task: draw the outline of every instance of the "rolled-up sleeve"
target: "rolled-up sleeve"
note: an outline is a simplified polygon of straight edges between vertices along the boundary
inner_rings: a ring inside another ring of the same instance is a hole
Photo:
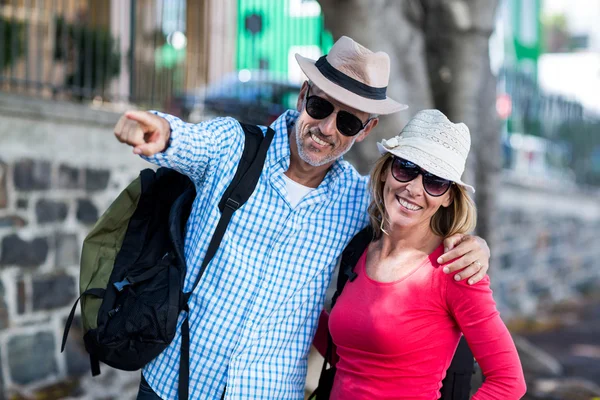
[[[171,134],[167,148],[162,152],[149,157],[141,156],[146,160],[159,166],[173,169],[187,176],[196,184],[202,181],[205,173],[211,163],[229,153],[233,145],[240,139],[243,146],[243,130],[237,121],[232,118],[218,118],[195,124],[187,123],[174,116],[155,111],[150,111],[170,122]]]

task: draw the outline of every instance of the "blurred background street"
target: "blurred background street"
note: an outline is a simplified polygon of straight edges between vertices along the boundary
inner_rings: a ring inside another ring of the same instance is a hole
[[[465,181],[474,182],[479,216],[477,233],[488,241],[492,252],[490,274],[498,309],[517,343],[528,383],[527,400],[600,400],[600,177],[600,0],[0,0],[0,399],[134,399],[140,372],[127,373],[104,367],[100,376],[93,379],[79,329],[72,329],[65,353],[59,351],[66,317],[79,294],[79,258],[83,238],[115,197],[147,165],[114,139],[112,130],[121,112],[131,109],[157,109],[196,123],[216,116],[231,116],[248,123],[269,124],[288,108],[294,108],[304,77],[295,60],[294,53],[315,59],[328,52],[335,39],[346,34],[374,51],[387,51],[392,61],[389,96],[411,106],[409,110],[384,118],[369,138],[345,157],[365,175],[378,155],[375,143],[400,131],[410,117],[423,108],[439,108],[454,122],[464,121],[471,129],[473,144]],[[314,388],[321,364],[320,358],[311,352],[306,392]]]

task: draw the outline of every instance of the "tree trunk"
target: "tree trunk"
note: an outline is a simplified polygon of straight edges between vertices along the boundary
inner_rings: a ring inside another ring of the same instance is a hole
[[[374,51],[383,50],[391,56],[391,74],[388,89],[389,96],[410,106],[409,111],[382,118],[380,125],[363,144],[356,146],[347,158],[363,173],[367,172],[378,155],[375,142],[398,133],[409,118],[423,108],[438,108],[453,121],[466,123],[472,134],[472,146],[465,180],[473,183],[477,190],[475,199],[478,205],[478,233],[492,244],[491,227],[496,207],[492,190],[497,190],[501,161],[500,132],[495,113],[495,101],[496,83],[490,69],[488,40],[493,28],[497,0],[319,0],[324,15],[326,28],[330,30],[336,39],[343,35],[349,36]]]
[[[490,69],[489,50],[489,39],[494,27],[494,17],[498,0],[423,0],[425,7],[425,27],[428,73],[435,106],[447,115],[450,120],[464,122],[471,131],[472,145],[465,180],[473,183],[477,190],[475,197],[479,213],[477,233],[493,243],[491,224],[495,217],[496,207],[492,190],[497,189],[501,162],[500,127],[496,118],[495,104],[496,92],[496,80]]]
[[[376,141],[396,135],[415,112],[424,108],[431,108],[433,104],[431,96],[425,56],[425,38],[422,31],[408,20],[412,13],[407,9],[413,1],[383,0],[320,0],[326,28],[331,31],[335,39],[343,35],[349,36],[373,51],[384,51],[389,54],[391,62],[391,75],[388,87],[388,95],[397,101],[410,105],[409,110],[380,118],[380,124],[363,143],[354,147],[346,159],[352,162],[362,174],[368,173],[373,161],[378,157]]]

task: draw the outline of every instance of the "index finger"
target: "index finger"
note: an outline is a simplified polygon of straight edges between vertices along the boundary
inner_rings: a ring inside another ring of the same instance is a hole
[[[156,125],[155,120],[155,116],[149,112],[143,111],[129,111],[125,113],[125,117],[146,126],[150,126],[154,127]]]
[[[122,132],[124,126],[127,120],[127,119],[126,115],[122,115],[115,126],[114,131],[115,135],[119,136]]]
[[[446,252],[438,258],[438,263],[443,264],[447,262],[464,256],[470,252],[474,250],[473,243],[468,240],[462,240],[457,246]]]
[[[453,249],[465,238],[464,234],[457,233],[449,237],[445,238],[443,242],[444,246],[444,251],[446,252]]]

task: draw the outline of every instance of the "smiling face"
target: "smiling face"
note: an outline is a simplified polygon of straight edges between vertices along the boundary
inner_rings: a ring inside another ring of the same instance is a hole
[[[424,190],[422,173],[414,179],[408,182],[400,182],[394,178],[391,172],[391,168],[388,166],[386,173],[381,175],[381,179],[384,184],[382,196],[388,220],[388,229],[407,228],[430,229],[430,220],[441,207],[448,207],[452,202],[452,191],[448,191],[443,195],[436,197],[430,195]]]
[[[306,96],[309,85],[305,82],[298,99],[298,109],[300,113],[295,125],[296,148],[300,159],[312,166],[317,167],[330,164],[345,154],[355,142],[359,142],[365,139],[373,128],[378,122],[376,118],[370,121],[365,128],[356,135],[351,137],[345,136],[340,133],[336,126],[337,113],[343,110],[351,113],[357,117],[364,123],[369,119],[369,114],[355,110],[336,101],[329,97],[314,85],[310,85],[310,95],[320,97],[328,101],[335,106],[334,111],[324,119],[313,119],[306,111]]]

